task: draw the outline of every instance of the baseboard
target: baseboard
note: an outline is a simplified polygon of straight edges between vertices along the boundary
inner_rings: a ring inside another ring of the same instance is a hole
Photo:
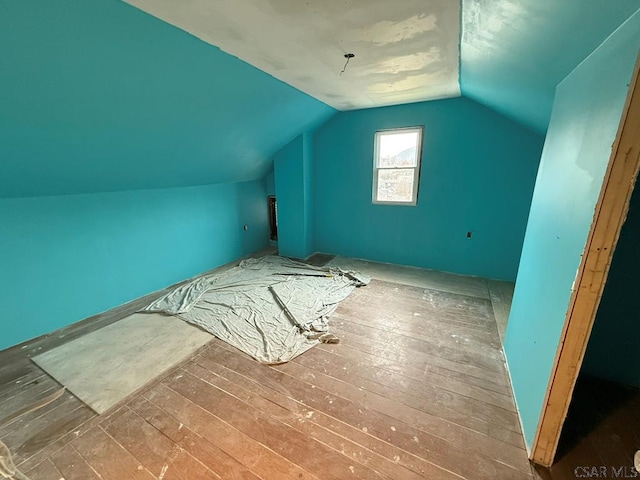
[[[531,461],[532,456],[532,452],[530,447],[527,443],[526,438],[524,432],[525,432],[519,407],[513,386],[513,382],[508,362],[508,358],[504,349],[504,342],[502,348],[505,364],[505,365],[509,380],[509,385],[512,395],[516,409],[517,416],[520,427],[524,445],[528,457]]]

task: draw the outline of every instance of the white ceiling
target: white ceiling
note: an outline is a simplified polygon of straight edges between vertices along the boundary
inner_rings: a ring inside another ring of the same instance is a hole
[[[460,96],[459,74],[460,0],[225,0],[125,0],[130,4],[191,34],[245,61],[308,94],[340,110],[346,110]],[[344,74],[340,75],[345,63],[345,53],[355,53]]]

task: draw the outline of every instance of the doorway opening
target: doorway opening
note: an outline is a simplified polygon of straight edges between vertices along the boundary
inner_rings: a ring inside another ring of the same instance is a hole
[[[269,225],[270,239],[272,241],[278,241],[278,233],[277,210],[277,204],[275,195],[269,195],[268,198]]]

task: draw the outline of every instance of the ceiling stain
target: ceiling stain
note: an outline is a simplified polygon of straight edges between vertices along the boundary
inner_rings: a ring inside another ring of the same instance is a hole
[[[526,8],[520,0],[475,0],[467,4],[463,21],[463,42],[474,45],[477,50],[492,50],[496,48],[504,48],[504,43],[497,44],[496,39],[499,35],[501,39],[505,37],[522,38],[521,32],[535,29],[536,23],[542,16],[532,8]]]
[[[438,62],[441,60],[441,53],[439,47],[431,47],[430,51],[420,52],[415,54],[402,56],[403,57],[393,57],[378,64],[375,69],[379,72],[394,74],[395,75],[401,72],[414,71],[419,71],[424,69],[428,66]]]
[[[345,110],[428,100],[445,96],[459,96],[460,2],[455,0],[405,0],[398,2],[378,0],[192,0],[183,3],[172,0],[125,0],[130,4],[231,54],[337,109]],[[422,85],[401,80],[415,74],[424,74]],[[347,52],[355,55],[342,76]],[[393,85],[391,90],[380,85]]]
[[[361,41],[367,41],[379,46],[410,40],[423,33],[431,31],[437,28],[437,17],[433,14],[417,14],[399,22],[393,22],[385,20],[377,23],[370,27],[364,28],[358,31],[355,39]]]
[[[442,80],[440,73],[437,72],[433,74],[428,73],[406,74],[401,75],[397,80],[390,82],[383,82],[372,85],[369,88],[369,93],[374,94],[398,92],[407,92],[418,89],[422,89],[426,86]]]

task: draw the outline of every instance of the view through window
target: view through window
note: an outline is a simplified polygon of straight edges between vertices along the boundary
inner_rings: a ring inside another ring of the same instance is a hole
[[[379,131],[375,133],[373,184],[373,203],[382,204],[416,205],[417,201],[418,186],[421,157],[423,127],[418,127]]]

